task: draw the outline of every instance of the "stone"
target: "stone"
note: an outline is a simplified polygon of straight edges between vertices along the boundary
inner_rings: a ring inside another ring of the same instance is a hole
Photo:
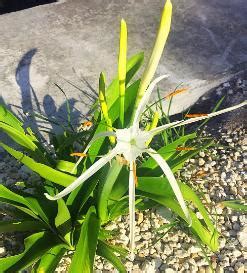
[[[213,273],[210,267],[208,266],[205,267],[205,272],[208,273]]]
[[[120,235],[116,241],[125,245],[127,245],[129,240],[129,237],[128,236],[124,234],[120,234]]]
[[[152,235],[151,232],[144,232],[146,233],[142,234],[142,238],[146,240],[147,240],[151,239]]]
[[[224,248],[226,243],[226,239],[223,237],[221,237],[219,241],[220,247],[220,248]]]
[[[131,261],[127,261],[125,264],[126,268],[129,270],[131,270],[133,267],[133,263]]]
[[[149,252],[151,256],[152,255],[157,252],[156,251],[156,250],[157,249],[151,248]]]
[[[237,250],[239,249],[234,249],[232,253],[234,257],[240,257],[242,255],[241,251]]]
[[[205,160],[203,158],[199,158],[198,162],[199,166],[203,166],[205,164]]]
[[[227,173],[223,172],[221,174],[221,180],[224,180],[226,178],[226,174]]]
[[[221,266],[217,266],[215,272],[218,273],[224,273],[224,268]]]
[[[146,261],[142,264],[141,268],[142,272],[149,273],[149,272],[151,273],[155,273],[155,264],[151,262],[147,261]]]
[[[242,273],[246,272],[245,269],[244,265],[242,265],[242,266],[238,268],[236,272],[238,273]]]
[[[239,231],[240,229],[240,225],[238,223],[234,223],[233,225],[233,229],[236,231]]]
[[[176,254],[175,252],[176,257],[181,258],[189,257],[188,256],[188,255],[187,251],[183,250],[184,249],[181,249],[177,250]]]
[[[113,222],[109,224],[104,228],[107,230],[111,231],[115,229],[117,229],[117,227],[116,223]]]
[[[141,212],[140,211],[137,215],[137,225],[141,224],[143,221],[143,213]]]
[[[199,267],[198,273],[206,273],[205,267]]]
[[[165,273],[175,273],[176,271],[174,269],[170,268],[166,268],[165,271]]]
[[[245,265],[244,264],[240,262],[236,262],[235,267],[234,265],[234,269],[235,269],[237,273],[244,273],[245,271],[245,267],[244,269]]]
[[[6,251],[5,247],[0,247],[0,257],[3,257],[7,254]]]
[[[155,270],[157,270],[154,272],[158,272],[157,271],[162,264],[163,262],[160,258],[156,258],[152,260],[152,262],[155,266]]]
[[[200,151],[199,154],[199,156],[203,158],[204,156],[205,158],[205,152],[204,151]]]
[[[241,232],[240,230],[237,234],[237,237],[240,243],[244,249],[247,249],[247,226],[245,226]]]

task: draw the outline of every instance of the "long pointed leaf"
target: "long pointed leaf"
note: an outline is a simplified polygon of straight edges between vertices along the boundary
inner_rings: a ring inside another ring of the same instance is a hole
[[[42,257],[35,270],[36,273],[55,272],[57,266],[64,254],[65,254],[66,250],[63,245],[58,245],[47,251]]]
[[[97,254],[108,260],[118,271],[118,272],[123,273],[127,273],[127,271],[124,266],[120,259],[114,254],[114,250],[111,246],[100,240],[99,239],[97,250]]]
[[[32,264],[36,261],[48,250],[52,247],[58,244],[59,242],[56,237],[52,233],[48,232],[40,232],[32,235],[26,238],[24,242],[25,248],[25,250],[21,253],[17,255],[8,257],[6,258],[1,258],[0,261],[1,268],[1,272],[12,273],[26,268]]]
[[[0,224],[0,233],[4,233],[22,231],[40,231],[48,228],[49,227],[39,221],[24,220],[20,221],[14,220],[9,220],[7,221],[1,221]]]
[[[94,260],[97,246],[100,224],[100,222],[96,214],[94,207],[90,207],[88,211],[84,222],[82,226],[79,240],[76,247],[76,250],[73,257],[69,271],[69,273],[93,273],[93,268]]]
[[[60,234],[64,237],[66,241],[70,244],[70,237],[72,225],[71,224],[71,218],[70,213],[63,199],[59,199],[58,201],[57,199],[58,208],[57,215],[55,219],[55,225]]]
[[[2,105],[0,105],[0,121],[1,121],[13,127],[19,131],[23,133],[24,133],[24,130],[22,126],[23,126],[23,122],[18,119],[13,113],[4,106]]]
[[[107,221],[109,216],[108,209],[108,203],[112,188],[116,180],[119,175],[122,168],[122,164],[121,166],[117,161],[118,160],[113,160],[110,167],[108,163],[108,165],[104,167],[104,170],[101,175],[99,181],[99,188],[97,196],[97,209],[99,217],[103,223]]]
[[[4,148],[7,152],[13,156],[18,160],[24,164],[29,168],[40,175],[42,177],[50,181],[65,187],[72,183],[76,178],[73,176],[56,170],[44,164],[36,162],[31,158],[18,151],[17,151],[3,143],[0,142],[0,146]]]
[[[182,218],[186,220],[185,216],[176,200],[173,192],[166,178],[156,177],[138,177],[138,190],[140,190],[140,195],[147,197],[169,208]],[[193,232],[199,236],[202,241],[210,247],[212,251],[216,251],[218,248],[218,233],[215,228],[209,217],[207,212],[202,204],[200,200],[191,189],[187,186],[181,183],[179,183],[184,199],[193,203],[198,209],[202,215],[206,225],[204,227],[195,214],[190,210],[190,215],[192,219],[192,227]]]
[[[22,132],[9,125],[2,122],[0,122],[0,129],[1,129],[12,138],[15,142],[24,147],[31,150],[31,151],[35,151],[37,148],[37,147],[34,143],[30,138],[29,136]]]
[[[25,198],[11,191],[2,185],[0,185],[0,202],[8,204],[13,206],[20,210],[38,220],[37,211],[35,215],[35,213],[31,206],[31,208],[30,209],[30,204],[27,202]]]

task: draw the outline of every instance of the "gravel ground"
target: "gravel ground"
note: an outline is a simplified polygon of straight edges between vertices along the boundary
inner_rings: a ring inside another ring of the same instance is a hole
[[[212,263],[213,268],[218,272],[236,272],[240,273],[244,272],[245,260],[247,257],[247,220],[245,215],[217,205],[220,201],[234,199],[245,199],[245,186],[244,182],[246,178],[244,171],[247,161],[247,156],[246,152],[247,142],[244,128],[239,128],[231,131],[220,129],[221,136],[219,143],[222,147],[211,148],[205,152],[201,152],[197,157],[189,160],[183,170],[180,171],[179,177],[185,182],[192,185],[197,191],[205,194],[205,204],[210,209],[215,208],[218,216],[218,228],[221,233],[220,246],[220,251],[214,254],[208,252],[208,256]],[[125,264],[129,271],[136,272],[211,272],[203,253],[195,240],[190,238],[186,233],[176,228],[166,234],[156,243],[156,229],[162,225],[169,222],[170,212],[164,209],[157,208],[138,213],[137,214],[136,244],[137,252],[136,258],[133,262],[126,259]],[[38,180],[38,176],[32,173],[25,167],[6,154],[0,153],[2,161],[0,164],[0,179],[5,186],[12,187],[18,181],[25,179],[29,181]],[[4,257],[9,253],[18,252],[21,248],[22,234],[14,234],[11,236],[4,236],[0,237],[0,257]],[[128,245],[128,217],[122,217],[115,222],[109,225],[108,229],[119,231],[118,239],[114,243]],[[97,256],[95,266],[96,272],[114,272],[111,265]],[[70,255],[67,255],[62,261],[57,269],[57,272],[67,272],[66,268],[70,261]],[[8,216],[2,216],[2,218],[8,218]]]

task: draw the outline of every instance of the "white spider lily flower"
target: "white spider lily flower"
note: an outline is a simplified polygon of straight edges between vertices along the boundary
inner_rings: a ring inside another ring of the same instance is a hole
[[[139,104],[133,120],[132,126],[128,128],[116,129],[115,132],[106,132],[96,135],[90,142],[83,153],[87,152],[93,142],[100,137],[112,136],[116,136],[116,146],[106,155],[97,161],[88,169],[84,172],[71,184],[58,194],[54,196],[52,196],[45,194],[46,197],[51,200],[56,200],[61,198],[73,191],[76,188],[82,184],[90,177],[111,160],[118,155],[123,155],[126,160],[130,163],[129,186],[129,203],[130,225],[130,247],[131,257],[134,257],[135,240],[134,236],[135,232],[135,195],[136,173],[136,159],[144,153],[147,153],[155,160],[162,170],[169,182],[190,226],[191,224],[191,220],[190,215],[176,180],[170,168],[165,160],[155,150],[148,148],[149,139],[168,128],[173,128],[179,126],[184,125],[222,114],[228,112],[246,105],[246,101],[235,106],[224,109],[201,117],[191,118],[187,120],[177,121],[158,127],[149,131],[140,128],[139,123],[141,119],[141,116],[146,107],[152,92],[158,82],[167,77],[166,75],[157,78],[150,84]],[[82,158],[77,162],[76,166],[81,162]]]

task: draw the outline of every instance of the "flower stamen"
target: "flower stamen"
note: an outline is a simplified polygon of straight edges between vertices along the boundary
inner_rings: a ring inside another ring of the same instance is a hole
[[[193,147],[176,147],[176,150],[179,151],[188,151],[195,150],[195,148]]]
[[[138,185],[138,180],[136,172],[136,163],[134,163],[133,166],[133,173],[135,185],[136,188]]]
[[[84,131],[88,130],[92,127],[93,123],[90,121],[84,121],[86,122],[82,122],[81,124],[77,129],[78,132],[82,130]]]
[[[192,118],[199,117],[208,116],[208,114],[202,113],[197,113],[195,114],[185,114],[185,117],[188,118]]]
[[[128,166],[129,164],[129,163],[123,156],[119,155],[117,155],[116,157],[116,161],[117,160],[119,164]]]
[[[83,157],[87,157],[88,155],[84,153],[76,152],[75,153],[71,153],[70,156],[76,156]]]
[[[166,96],[165,95],[165,99],[170,98],[180,93],[187,91],[189,88],[187,87],[183,87],[185,88],[178,89],[174,91]]]

